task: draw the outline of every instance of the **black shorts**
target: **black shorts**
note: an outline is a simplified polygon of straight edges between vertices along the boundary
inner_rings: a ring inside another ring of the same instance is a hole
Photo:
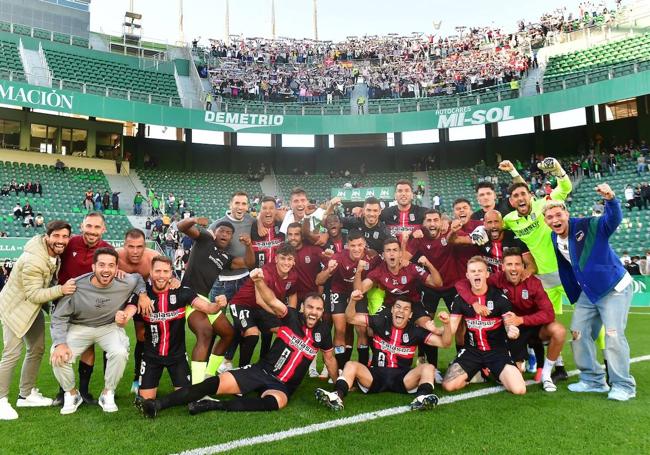
[[[411,321],[415,322],[420,318],[424,316],[429,316],[422,303],[420,302],[412,302],[412,312]],[[376,314],[383,315],[391,317],[391,311],[392,305],[384,305],[378,310]]]
[[[540,341],[539,333],[543,325],[531,326],[520,325],[518,328],[520,333],[518,338],[514,340],[508,338],[508,345],[512,358],[516,363],[528,359],[527,345],[531,342]]]
[[[368,369],[372,376],[372,383],[369,388],[365,388],[361,384],[357,383],[358,387],[364,393],[370,394],[372,393],[391,392],[404,394],[409,393],[404,386],[404,377],[411,370],[399,368],[393,368],[373,367]]]
[[[230,370],[229,373],[232,374],[239,387],[241,394],[246,394],[250,392],[256,392],[260,394],[268,390],[278,390],[290,396],[293,391],[288,388],[286,384],[282,382],[272,375],[267,372],[258,364],[253,364],[241,368]]]
[[[334,314],[344,314],[347,307],[349,301],[350,295],[349,293],[343,293],[331,292],[327,295],[326,306],[329,313]],[[368,308],[367,299],[364,295],[364,298],[357,302],[355,306],[357,313],[368,313]]]
[[[483,368],[488,368],[493,376],[498,379],[501,373],[506,365],[515,365],[508,351],[480,351],[476,349],[469,349],[463,348],[453,362],[459,364],[463,370],[468,374],[468,381],[479,371]]]
[[[144,319],[143,319],[141,314],[137,312],[133,315],[133,317],[132,318],[134,322],[144,322]]]
[[[233,325],[235,329],[242,333],[246,330],[252,327],[257,327],[262,332],[268,332],[270,329],[278,327],[281,325],[280,321],[277,317],[258,307],[252,307],[237,305],[230,305],[230,309],[233,320]]]
[[[191,385],[190,374],[190,370],[186,356],[167,359],[156,358],[143,354],[140,366],[140,373],[139,380],[141,389],[150,389],[157,388],[164,369],[167,368],[171,378],[172,383],[174,387],[187,387]]]
[[[452,301],[458,293],[454,287],[444,290],[438,290],[426,287],[423,292],[422,302],[425,309],[432,318],[436,312],[441,298],[447,307],[450,312]]]

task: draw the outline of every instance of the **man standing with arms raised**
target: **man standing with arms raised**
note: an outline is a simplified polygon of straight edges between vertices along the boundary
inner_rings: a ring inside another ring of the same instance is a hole
[[[66,222],[57,220],[48,223],[46,234],[33,237],[26,245],[0,295],[0,319],[2,323],[3,341],[3,350],[0,362],[0,420],[15,420],[19,416],[9,403],[7,398],[14,370],[20,358],[23,343],[27,348],[21,373],[20,390],[17,407],[51,406],[52,400],[41,395],[35,387],[40,363],[44,352],[45,324],[42,306],[50,301],[72,293],[75,289],[75,281],[71,279],[63,285],[49,286],[60,265],[60,256],[68,244],[72,227]]]
[[[558,262],[561,281],[571,302],[576,304],[570,328],[573,336],[572,346],[575,362],[580,371],[580,382],[568,385],[571,392],[609,392],[608,398],[617,401],[626,401],[636,396],[636,383],[630,372],[630,356],[629,347],[625,334],[628,313],[633,295],[633,280],[611,247],[609,240],[620,224],[623,216],[620,204],[610,186],[602,183],[596,187],[596,193],[605,200],[605,213],[600,217],[570,218],[563,201],[549,201],[544,208],[544,221],[552,230],[552,245]],[[597,360],[594,344],[598,329],[604,325],[605,331],[605,355],[607,359],[611,391],[605,380],[605,373]]]

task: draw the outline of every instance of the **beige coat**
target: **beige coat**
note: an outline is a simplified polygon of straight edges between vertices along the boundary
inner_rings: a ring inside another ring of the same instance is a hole
[[[63,296],[61,285],[51,286],[52,279],[58,271],[60,264],[60,259],[56,256],[56,264],[50,259],[45,241],[44,235],[38,235],[29,240],[25,246],[23,252],[16,263],[6,284],[0,293],[0,320],[3,324],[5,330],[10,329],[17,337],[22,338],[32,325],[39,312],[44,304]]]

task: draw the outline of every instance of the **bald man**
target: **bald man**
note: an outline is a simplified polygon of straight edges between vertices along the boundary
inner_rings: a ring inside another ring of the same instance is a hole
[[[485,213],[482,227],[487,235],[487,241],[482,244],[473,241],[472,237],[457,233],[449,238],[450,243],[457,244],[474,244],[478,246],[482,256],[488,264],[490,273],[495,273],[502,270],[504,249],[515,247],[521,251],[525,267],[525,277],[533,275],[536,271],[534,258],[525,244],[515,236],[513,232],[509,230],[504,230],[503,223],[503,219],[501,213],[495,209],[491,209]]]

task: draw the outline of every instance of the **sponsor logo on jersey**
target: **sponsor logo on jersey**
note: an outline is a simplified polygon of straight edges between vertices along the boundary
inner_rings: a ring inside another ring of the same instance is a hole
[[[376,347],[382,351],[387,352],[393,354],[405,356],[412,356],[415,352],[416,346],[407,346],[403,347],[394,345],[383,339],[376,336],[372,338]],[[388,332],[387,335],[391,335]]]
[[[466,318],[467,329],[489,329],[495,327],[499,321],[499,319],[480,319]]]
[[[173,311],[152,313],[149,315],[144,317],[145,320],[152,323],[157,322],[161,322],[169,320],[177,319],[185,314],[185,308],[180,308]]]

